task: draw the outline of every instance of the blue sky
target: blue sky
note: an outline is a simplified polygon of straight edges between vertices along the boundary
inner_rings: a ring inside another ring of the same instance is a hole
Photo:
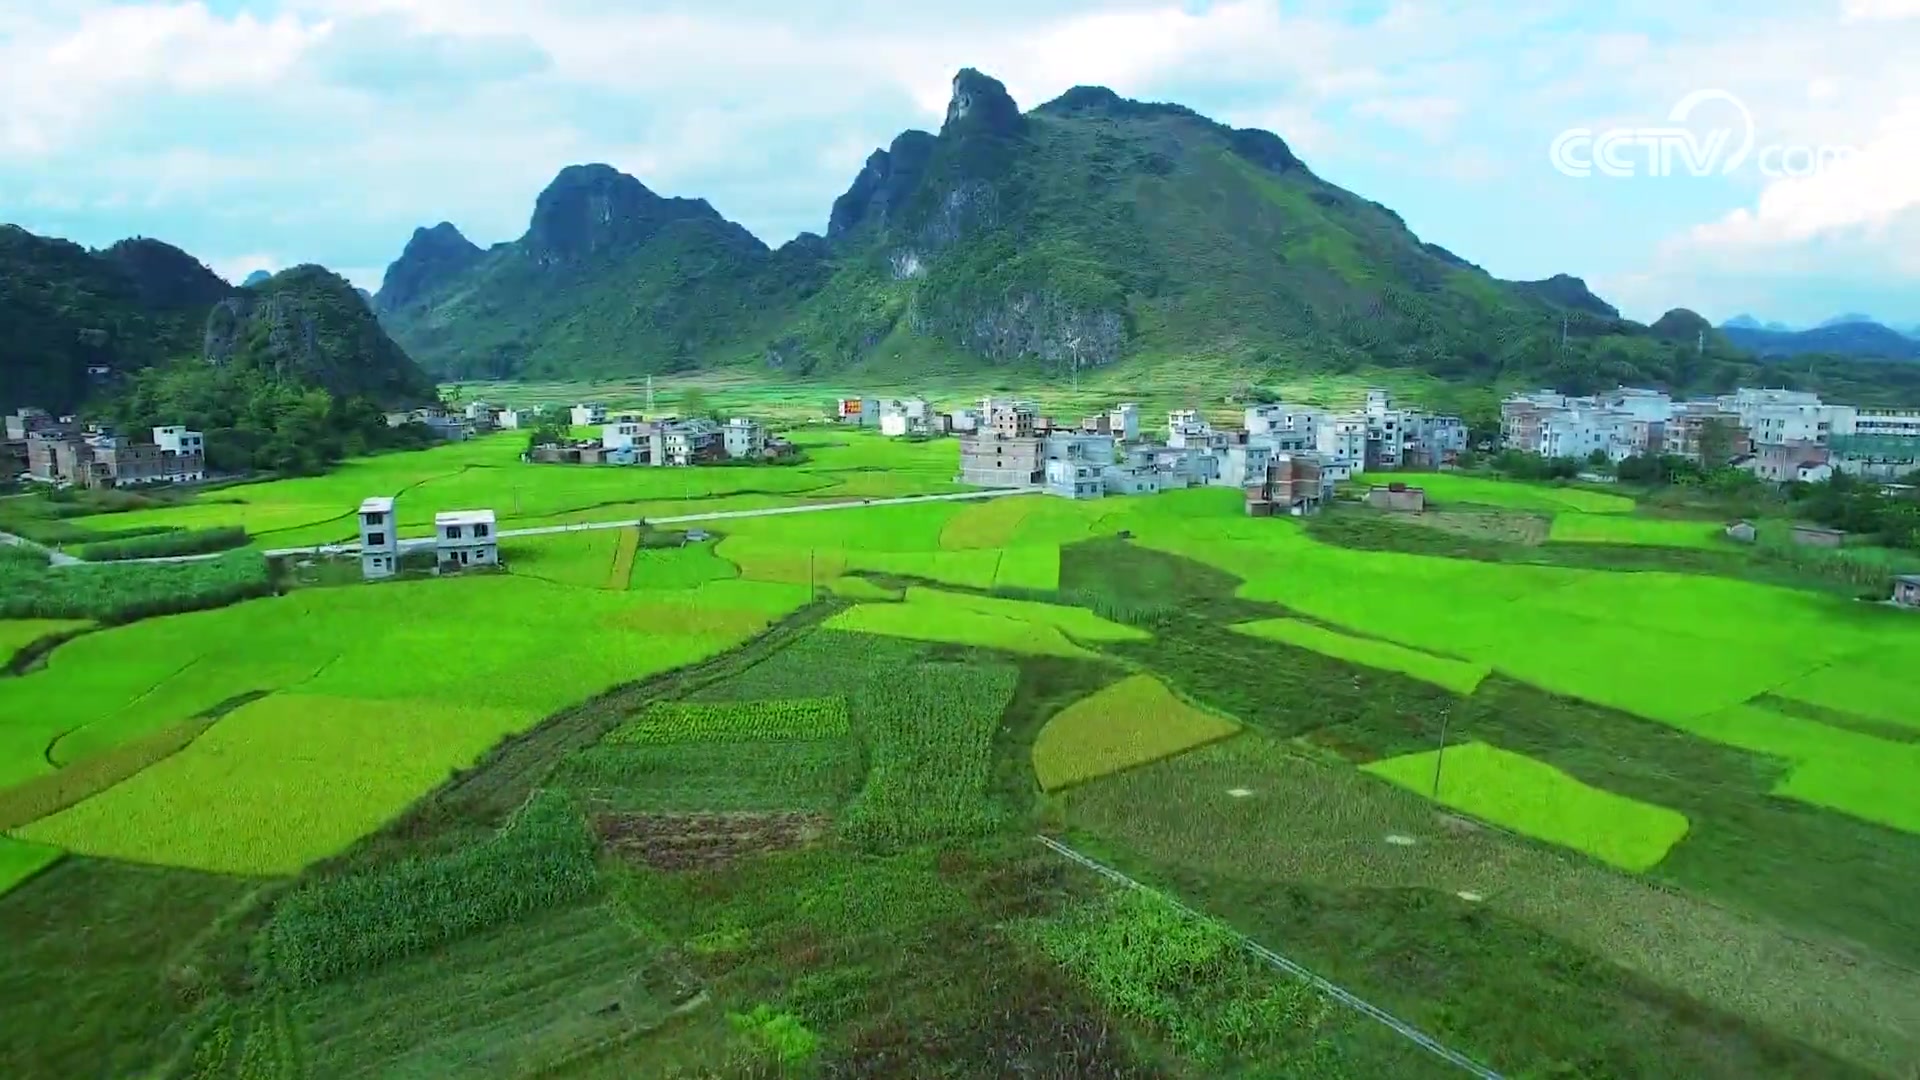
[[[96,246],[135,233],[178,243],[226,275],[319,261],[372,288],[415,226],[450,219],[481,245],[518,237],[538,191],[566,163],[605,160],[665,194],[703,197],[772,244],[816,230],[869,153],[905,127],[937,127],[953,70],[972,65],[1000,77],[1025,108],[1080,83],[1107,85],[1129,97],[1180,102],[1227,122],[1276,130],[1320,175],[1398,210],[1418,233],[1507,278],[1576,273],[1635,318],[1686,305],[1719,320],[1743,311],[1796,323],[1857,309],[1905,326],[1920,324],[1920,48],[1920,0],[1757,0],[1732,21],[1699,4],[1549,0],[1526,6],[1477,3],[1118,2],[974,0],[962,5],[647,0],[206,0],[0,0],[0,219]],[[1751,116],[1755,151],[1730,171],[1723,151],[1704,175],[1652,175],[1645,147],[1615,154],[1633,176],[1571,176],[1548,153],[1562,132],[1673,127],[1706,146],[1716,130],[1744,134]],[[1724,90],[1739,102],[1709,101],[1676,126],[1668,112],[1699,90]],[[1824,148],[1824,166],[1797,176],[1761,164]]]

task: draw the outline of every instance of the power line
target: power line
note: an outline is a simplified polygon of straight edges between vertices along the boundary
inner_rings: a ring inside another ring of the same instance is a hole
[[[1352,993],[1231,928],[1222,927],[1258,958],[1388,1027],[1403,1037],[1445,1061],[1484,1080],[1505,1080],[1501,1075]],[[1037,834],[1036,839],[1054,852],[1125,887],[1154,895],[1189,917],[1199,919],[1211,918],[1173,897],[1143,884],[1119,871],[1098,862],[1047,836]]]

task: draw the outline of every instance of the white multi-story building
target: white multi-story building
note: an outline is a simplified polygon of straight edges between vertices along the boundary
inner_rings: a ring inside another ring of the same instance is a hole
[[[435,540],[437,569],[443,572],[477,566],[490,566],[498,563],[498,555],[495,513],[489,509],[445,512],[435,514]]]
[[[1129,402],[1114,406],[1108,413],[1109,430],[1115,437],[1127,442],[1136,441],[1139,437],[1139,405]]]
[[[153,441],[163,451],[169,451],[180,455],[204,453],[204,437],[202,433],[179,425],[153,427]]]
[[[763,427],[752,419],[736,417],[728,420],[722,433],[724,452],[729,459],[757,458],[765,455],[766,433]]]
[[[1599,409],[1571,409],[1544,417],[1540,424],[1539,442],[1533,451],[1546,457],[1584,459],[1597,451],[1605,453],[1610,460],[1619,461],[1632,456],[1633,419],[1628,413]]]
[[[359,534],[363,578],[370,580],[389,577],[397,572],[399,550],[394,509],[395,500],[390,497],[371,497],[364,500],[358,510]]]
[[[624,418],[602,426],[602,446],[608,450],[623,450],[646,446],[650,441],[655,425],[630,418]]]
[[[1167,423],[1167,446],[1180,449],[1206,446],[1213,432],[1210,424],[1194,408],[1169,411]]]
[[[598,403],[583,403],[572,406],[570,413],[570,421],[573,426],[580,427],[601,425],[607,422],[607,411],[605,405]]]
[[[1317,427],[1315,449],[1332,464],[1343,468],[1347,475],[1366,471],[1368,427],[1365,416],[1325,416]]]

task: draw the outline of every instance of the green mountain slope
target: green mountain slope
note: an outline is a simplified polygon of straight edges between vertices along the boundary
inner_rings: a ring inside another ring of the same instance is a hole
[[[361,294],[345,279],[321,267],[307,264],[286,270],[215,305],[206,318],[202,354],[214,366],[254,370],[273,378],[346,398],[356,397],[391,406],[412,404],[435,397],[433,384],[424,371],[385,333]]]
[[[1023,115],[999,82],[970,69],[960,73],[940,132],[907,131],[874,155],[831,209],[825,240],[808,234],[773,252],[700,201],[663,199],[606,166],[569,167],[540,198],[527,234],[460,267],[431,262],[413,246],[390,271],[378,305],[392,333],[436,375],[591,377],[735,364],[799,375],[1006,368],[1044,377],[1129,362],[1178,364],[1188,357],[1231,357],[1242,366],[1337,371],[1396,367],[1466,383],[1553,383],[1576,391],[1632,381],[1701,390],[1727,387],[1756,371],[1755,362],[1717,335],[1659,333],[1627,320],[1572,276],[1508,283],[1412,233],[1392,210],[1321,180],[1273,133],[1226,127],[1179,106],[1128,101],[1101,87],[1079,87]]]
[[[114,378],[197,351],[208,310],[235,290],[192,257],[159,241],[136,237],[95,253],[65,240],[41,237],[11,225],[0,225],[0,412],[28,404],[56,411],[70,410],[101,387],[101,379],[88,377],[89,368],[110,368]]]
[[[601,164],[565,168],[539,198],[527,233],[518,241],[468,255],[458,249],[465,240],[449,225],[418,234],[389,270],[374,305],[396,337],[437,374],[454,376],[567,375],[687,368],[720,345],[741,341],[769,313],[780,314],[823,279],[825,247],[817,237],[803,237],[775,252],[701,200],[660,198],[635,179]]]

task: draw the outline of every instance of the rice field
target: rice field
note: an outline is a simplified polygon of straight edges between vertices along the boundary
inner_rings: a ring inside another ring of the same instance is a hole
[[[1240,624],[1232,628],[1235,632],[1282,642],[1348,661],[1412,676],[1464,696],[1472,694],[1491,670],[1486,666],[1459,661],[1382,641],[1351,636],[1297,619],[1280,618]]]
[[[0,835],[0,897],[57,861],[64,854],[59,848]]]
[[[1431,795],[1438,777],[1437,801],[1528,836],[1577,850],[1628,871],[1644,871],[1659,863],[1686,834],[1689,821],[1679,813],[1589,786],[1557,768],[1484,743],[1472,742],[1430,752],[1397,757],[1364,765],[1365,770],[1419,794]]]
[[[1568,543],[1617,544],[1710,550],[1728,548],[1733,543],[1725,538],[1723,524],[1715,522],[1637,517],[1621,514],[1563,513],[1554,517],[1548,538],[1551,542]]]
[[[835,616],[826,624],[834,629],[990,648],[1037,655],[1088,657],[1095,655],[1078,642],[1110,642],[1146,639],[1148,632],[1103,619],[1083,608],[955,593],[921,587],[908,588],[904,603],[863,603]]]
[[[521,462],[527,433],[510,431],[419,451],[350,460],[324,476],[277,480],[220,489],[182,505],[73,519],[81,529],[242,527],[262,547],[295,547],[345,541],[356,537],[355,508],[368,495],[395,495],[401,536],[429,535],[435,512],[491,506],[504,529],[617,518],[787,505],[820,500],[874,498],[955,491],[958,451],[953,439],[911,443],[864,431],[801,429],[790,435],[808,456],[801,464],[697,469],[539,465]]]
[[[1804,778],[1781,793],[1838,808],[1907,829],[1918,827],[1910,799],[1890,799],[1883,784],[1850,791],[1823,778],[1852,776],[1871,762],[1911,761],[1915,744],[1810,724],[1831,739],[1803,738],[1791,724],[1741,722],[1731,711],[1769,692],[1805,693],[1845,702],[1844,709],[1895,724],[1920,725],[1920,696],[1904,692],[1892,675],[1900,658],[1920,656],[1920,619],[1827,595],[1700,575],[1616,572],[1474,561],[1333,547],[1315,541],[1290,522],[1248,522],[1231,498],[1208,490],[1161,495],[1158,504],[1183,507],[1189,518],[1184,528],[1159,515],[1135,517],[1137,543],[1219,568],[1243,579],[1239,597],[1276,604],[1317,622],[1420,651],[1453,656],[1549,691],[1612,707],[1710,739],[1799,762]],[[1884,677],[1863,666],[1862,656],[1887,656]],[[1869,675],[1849,684],[1844,673],[1858,669]]]
[[[1445,505],[1463,503],[1533,511],[1569,511],[1586,514],[1631,514],[1636,506],[1634,500],[1626,496],[1579,487],[1536,484],[1449,473],[1417,473],[1395,472],[1390,475],[1390,480],[1425,489],[1429,502]],[[1374,483],[1378,478],[1363,474],[1359,483]]]
[[[505,736],[608,686],[718,655],[805,603],[804,589],[718,579],[691,589],[608,592],[603,567],[591,589],[511,575],[478,575],[315,590],[91,633],[57,650],[42,670],[0,682],[0,787],[9,787],[73,764],[163,731],[243,694],[270,692],[215,723],[188,747],[89,799],[19,831],[78,851],[240,873],[288,873],[368,832]]]
[[[7,663],[22,649],[43,638],[78,630],[90,624],[84,620],[34,619],[0,619],[0,665]]]
[[[1034,743],[1032,754],[1034,772],[1042,789],[1048,792],[1180,753],[1239,732],[1236,722],[1202,710],[1176,697],[1163,683],[1148,675],[1134,675],[1072,704],[1049,719]]]

